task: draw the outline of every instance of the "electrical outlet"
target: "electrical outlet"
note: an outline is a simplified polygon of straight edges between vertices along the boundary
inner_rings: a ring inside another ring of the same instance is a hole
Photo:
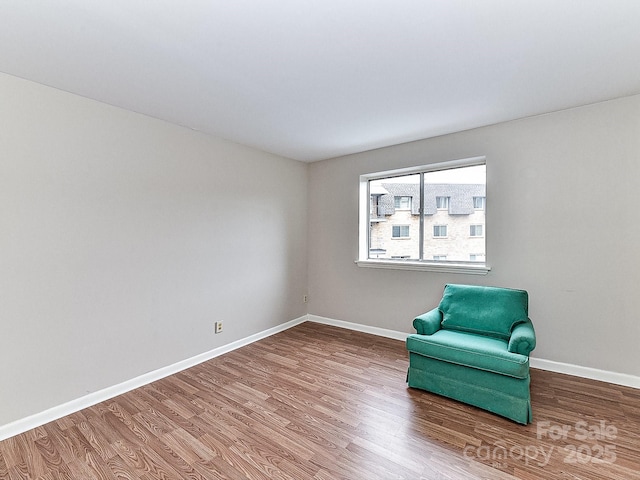
[[[221,321],[216,321],[214,325],[214,330],[216,334],[221,333],[223,330],[223,322]]]
[[[308,295],[305,294],[303,297],[303,301],[304,303],[308,303]]]

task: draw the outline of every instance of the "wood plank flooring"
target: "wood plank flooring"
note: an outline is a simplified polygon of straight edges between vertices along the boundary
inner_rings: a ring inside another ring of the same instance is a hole
[[[305,323],[167,378],[4,441],[0,443],[0,479],[122,479],[141,480],[164,479],[361,479],[372,480],[405,479],[640,479],[640,391],[538,370],[532,372],[533,425],[523,426],[475,408],[406,386],[407,354],[403,342],[313,323]]]

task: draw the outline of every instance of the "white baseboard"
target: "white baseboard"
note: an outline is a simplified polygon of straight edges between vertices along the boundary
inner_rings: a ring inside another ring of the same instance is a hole
[[[570,364],[532,357],[530,357],[530,366],[533,368],[551,371],[584,378],[635,388],[640,388],[640,377],[632,375]]]
[[[307,321],[308,315],[299,318],[247,337],[162,368],[144,374],[116,385],[111,386],[46,410],[4,425],[0,426],[0,441],[32,429],[96,404],[176,373],[244,346],[283,331]]]
[[[634,388],[640,388],[640,377],[622,373],[608,371],[533,357],[530,357],[530,367],[589,379],[596,380],[618,385],[626,386]],[[405,340],[408,334],[403,332],[395,331],[327,318],[314,315],[308,315],[309,321],[343,328],[400,340]]]
[[[347,329],[375,335],[404,341],[406,340],[408,333],[404,333],[402,332],[359,324],[313,315],[308,315],[308,321]]]

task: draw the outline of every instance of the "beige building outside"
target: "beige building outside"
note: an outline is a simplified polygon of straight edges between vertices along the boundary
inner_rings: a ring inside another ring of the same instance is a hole
[[[425,184],[424,195],[424,231],[423,260],[465,262],[485,262],[485,224],[486,190],[484,184]],[[420,236],[420,189],[418,184],[404,183],[394,183],[384,181],[371,188],[369,258],[419,260],[420,256],[419,242]]]

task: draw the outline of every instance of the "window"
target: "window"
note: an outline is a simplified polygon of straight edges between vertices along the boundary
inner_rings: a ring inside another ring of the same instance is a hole
[[[447,237],[447,226],[445,225],[434,225],[433,228],[433,237]]]
[[[411,210],[412,202],[412,197],[408,196],[395,196],[394,199],[394,205],[395,209],[404,210]]]
[[[450,197],[440,196],[436,196],[436,208],[440,210],[443,209],[449,209],[449,203]]]
[[[483,235],[483,225],[470,225],[470,236],[473,237],[482,237]]]
[[[367,267],[394,268],[485,274],[489,271],[485,257],[486,218],[486,165],[483,157],[474,158],[362,175],[360,179],[360,225],[358,265]]]
[[[409,226],[407,225],[393,225],[392,228],[392,238],[409,238]]]

